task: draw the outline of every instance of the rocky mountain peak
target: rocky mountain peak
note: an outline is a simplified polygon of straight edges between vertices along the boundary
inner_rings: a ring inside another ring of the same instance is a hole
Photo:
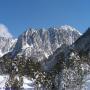
[[[20,35],[18,39],[12,54],[14,57],[18,55],[22,55],[21,56],[23,55],[27,57],[34,57],[38,59],[40,61],[44,59],[44,58],[48,58],[49,55],[53,54],[54,51],[62,45],[64,44],[69,45],[70,45],[76,41],[80,36],[81,35],[77,30],[72,28],[69,26],[63,26],[60,28],[56,28],[40,29],[33,29],[31,28]]]

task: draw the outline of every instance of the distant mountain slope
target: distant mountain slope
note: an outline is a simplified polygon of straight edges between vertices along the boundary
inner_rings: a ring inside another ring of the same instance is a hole
[[[8,52],[12,51],[13,48],[17,40],[12,38],[14,37],[9,33],[8,29],[5,25],[1,24],[0,25],[0,58],[2,56]]]
[[[44,71],[49,72],[51,72],[53,76],[55,74],[54,82],[56,86],[57,89],[55,90],[86,90],[85,87],[86,87],[85,82],[87,83],[88,80],[90,80],[90,27],[85,33],[76,40],[73,44],[69,46],[65,45],[63,45],[54,52],[52,56],[51,56],[46,60],[42,63],[42,68],[43,66]]]
[[[76,54],[80,56],[78,57],[81,57],[85,55],[87,55],[87,59],[90,53],[90,27],[86,32],[77,39],[74,43],[69,46],[68,46],[65,44],[64,44],[59,48],[57,48],[57,49],[44,63],[43,61],[43,66],[46,66],[43,68],[47,70],[50,69],[60,60],[62,60],[62,55],[63,53],[63,58],[64,62],[66,60],[68,63],[67,59],[71,57],[76,55]]]
[[[41,84],[42,89],[44,85],[45,90],[86,90],[85,87],[86,87],[85,82],[86,84],[89,78],[90,81],[90,28],[82,35],[75,29],[74,29],[71,27],[66,25],[59,28],[55,28],[43,29],[35,30],[37,29],[31,29],[27,31],[20,35],[13,51],[7,54],[0,60],[1,64],[1,72],[9,70],[5,67],[9,67],[8,66],[7,62],[11,62],[10,61],[15,64],[21,71],[23,71],[22,73],[26,74],[30,73],[29,75],[33,76],[39,84]],[[9,55],[13,57],[10,60],[8,57]],[[42,62],[32,62],[36,60],[40,61]],[[22,67],[21,69],[20,67],[20,62]],[[2,65],[5,68],[3,69],[2,70]],[[32,58],[30,57],[34,57],[35,58]],[[49,86],[49,87],[46,86],[50,85]],[[19,56],[21,57],[16,57]],[[6,61],[6,66],[5,64]],[[18,72],[17,70],[16,72]],[[17,58],[14,58],[15,57]],[[12,61],[13,59],[13,62]]]
[[[3,37],[0,37],[0,57],[9,52],[12,51],[13,47],[14,48],[16,41],[16,39]]]
[[[14,57],[18,55],[20,56],[24,55],[26,57],[34,57],[38,59],[38,61],[40,61],[46,58],[48,58],[49,55],[53,54],[54,51],[58,48],[62,46],[63,44],[70,45],[76,41],[80,36],[81,35],[79,31],[78,31],[74,28],[70,26],[66,25],[64,26],[59,27],[61,28],[56,28],[40,29],[31,29],[31,28],[25,32],[20,35],[18,39],[14,49],[12,53],[13,58]]]

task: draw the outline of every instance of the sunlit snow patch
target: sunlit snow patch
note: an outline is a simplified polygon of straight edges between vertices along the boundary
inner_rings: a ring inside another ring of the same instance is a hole
[[[23,84],[22,88],[21,86],[22,90],[34,90],[34,84],[33,86],[34,81],[33,80],[29,80],[27,77],[23,77]],[[0,90],[6,90],[5,87],[5,83],[8,81],[9,77],[8,75],[0,75]]]

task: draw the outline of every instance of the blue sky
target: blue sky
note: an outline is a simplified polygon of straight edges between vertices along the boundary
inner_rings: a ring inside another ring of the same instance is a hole
[[[79,30],[79,31],[83,33],[90,25],[90,0],[0,0],[0,22],[1,24],[5,24],[8,28],[11,33],[16,37],[19,35],[29,27],[38,28],[42,28],[42,27],[46,28],[51,26],[55,26],[59,27],[59,26],[67,24],[72,26]]]

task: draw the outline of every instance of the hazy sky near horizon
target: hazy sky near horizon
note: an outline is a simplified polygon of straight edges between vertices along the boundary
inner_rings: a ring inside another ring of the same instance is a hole
[[[26,28],[30,27],[35,28],[45,28],[53,26],[55,26],[59,27],[59,26],[67,24],[74,27],[80,31],[82,34],[90,25],[90,0],[0,0],[0,24],[2,24],[6,25],[10,32],[16,37],[26,30]]]

